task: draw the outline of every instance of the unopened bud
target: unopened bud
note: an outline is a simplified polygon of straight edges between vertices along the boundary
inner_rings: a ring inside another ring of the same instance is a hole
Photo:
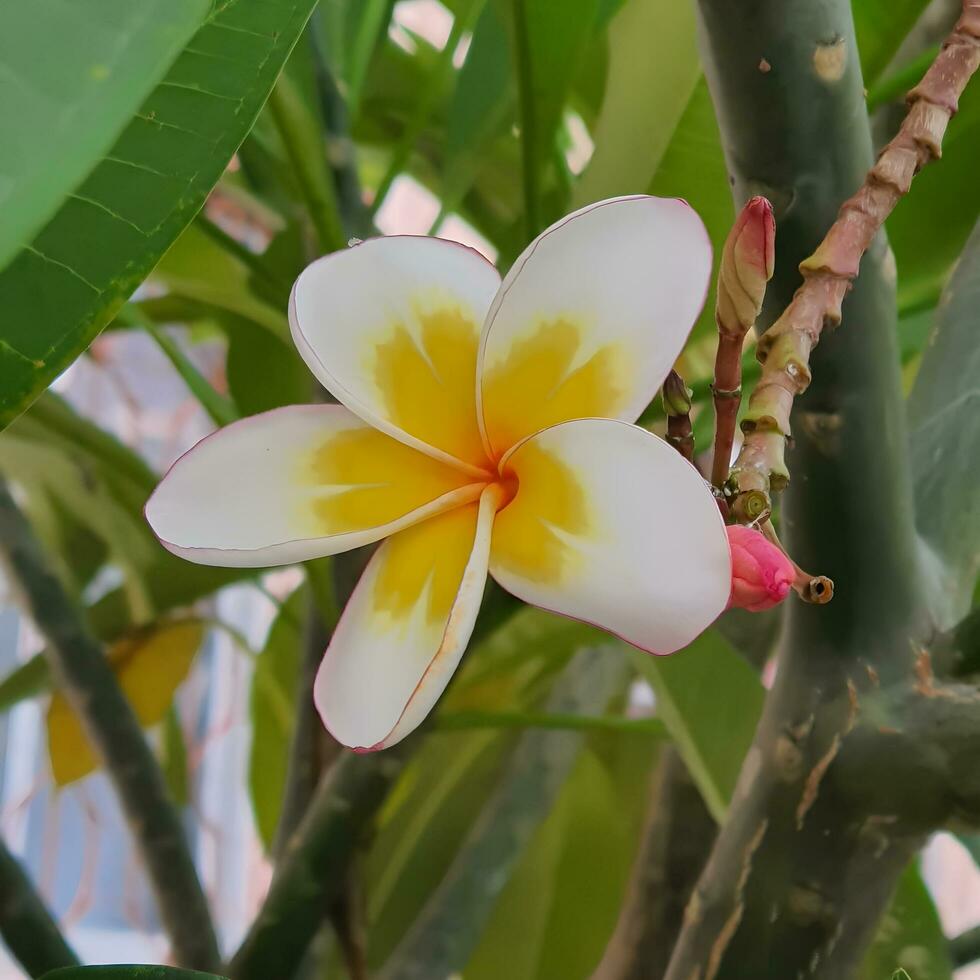
[[[762,306],[768,280],[772,277],[775,257],[774,249],[775,227],[772,206],[765,197],[754,197],[743,207],[724,245],[719,270],[716,309],[716,319],[721,332],[741,337],[753,326]]]
[[[691,409],[693,392],[685,384],[683,380],[677,372],[672,370],[665,379],[662,393],[664,410],[666,415],[676,417],[688,415]]]
[[[732,560],[732,587],[729,606],[743,608],[753,612],[763,611],[782,602],[791,591],[796,574],[795,566],[786,554],[760,532],[742,525],[729,525],[727,529]]]

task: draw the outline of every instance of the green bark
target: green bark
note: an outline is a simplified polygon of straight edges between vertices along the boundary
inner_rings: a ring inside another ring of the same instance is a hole
[[[146,867],[165,926],[173,942],[175,956],[183,965],[213,970],[218,961],[217,945],[208,909],[177,812],[169,798],[164,778],[132,709],[118,685],[99,644],[89,632],[80,614],[48,565],[29,524],[16,505],[5,483],[0,479],[0,556],[24,597],[33,620],[47,642],[45,650],[58,683],[105,764]]]
[[[0,842],[0,932],[7,947],[30,977],[39,977],[53,969],[77,965],[78,961],[17,859]]]
[[[827,607],[791,602],[780,647],[778,675],[736,789],[732,809],[699,884],[666,978],[687,980],[697,970],[706,978],[851,976],[903,866],[928,831],[949,812],[923,806],[930,789],[947,799],[944,751],[900,732],[890,745],[883,730],[899,729],[907,705],[917,697],[913,644],[929,634],[916,546],[895,328],[894,284],[885,237],[879,234],[844,305],[841,327],[825,334],[812,359],[813,384],[796,405],[788,464],[793,479],[782,503],[783,540],[800,566],[835,579],[835,599]],[[844,0],[699,0],[704,59],[738,205],[754,194],[765,194],[776,205],[778,257],[761,324],[771,324],[802,281],[796,267],[821,241],[844,199],[859,187],[873,159],[850,8]],[[919,787],[893,801],[905,811],[880,808],[874,794],[895,785]],[[869,753],[891,761],[886,770],[852,764]]]
[[[369,834],[375,815],[400,772],[412,744],[410,739],[382,752],[369,754],[344,753],[322,779],[309,808],[294,834],[284,845],[266,901],[226,971],[233,980],[267,980],[291,977],[299,966],[310,943],[324,921],[329,908],[342,892],[358,844]]]

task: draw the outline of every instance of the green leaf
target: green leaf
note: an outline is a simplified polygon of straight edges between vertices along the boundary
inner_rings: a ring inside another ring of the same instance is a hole
[[[878,79],[895,54],[900,45],[928,4],[928,0],[853,0],[852,7],[856,34],[865,85],[869,87]]]
[[[393,5],[390,0],[322,0],[315,27],[323,33],[331,63],[346,83],[346,101],[349,112],[355,116],[359,110],[361,96],[371,60],[379,44],[383,41]]]
[[[139,509],[118,485],[102,479],[83,451],[74,451],[45,440],[43,432],[30,415],[18,420],[16,425],[0,435],[0,469],[32,494],[41,490],[56,499],[75,520],[87,527],[107,544],[109,559],[124,571],[124,582],[132,619],[145,622],[152,618],[152,610],[141,571],[152,559],[159,545],[148,531]]]
[[[715,256],[719,256],[735,215],[728,179],[728,170],[724,157],[716,118],[706,82],[702,79],[696,84],[647,192],[659,196],[684,198],[697,212],[704,222],[712,242]],[[709,293],[692,337],[714,337],[715,280],[713,276]]]
[[[424,914],[389,959],[385,972],[391,976],[447,976],[462,971],[477,945],[499,897],[501,886],[509,879],[537,828],[550,812],[580,754],[583,741],[578,733],[533,731],[524,733],[496,788],[455,857],[452,866],[427,903]],[[612,643],[601,647],[582,650],[570,661],[554,685],[548,700],[548,711],[592,713],[603,710],[611,699],[622,693],[626,678],[621,651]]]
[[[42,654],[37,654],[19,666],[10,671],[0,682],[0,713],[20,702],[36,696],[49,690],[51,685],[51,676],[48,662]]]
[[[901,969],[917,980],[952,980],[952,968],[948,949],[935,906],[914,861],[902,874],[888,910],[879,925],[877,934],[865,957],[858,975],[859,980],[880,980],[891,977]]]
[[[942,160],[935,166],[926,168],[915,179],[914,190],[899,201],[886,226],[898,269],[898,298],[900,308],[906,310],[923,296],[933,300],[945,284],[972,231],[977,216],[980,212],[980,182],[976,178],[976,162],[980,157],[980,87],[969,86],[960,99],[959,110],[951,120],[944,139]]]
[[[454,712],[442,712],[436,717],[435,726],[438,730],[493,729],[532,729],[602,731],[644,735],[659,739],[666,736],[666,730],[659,718],[628,718],[617,715],[573,715],[526,711],[458,711]]]
[[[308,369],[294,348],[247,319],[228,316],[221,319],[221,324],[228,336],[226,367],[229,390],[241,415],[252,415],[285,405],[309,403],[312,399],[313,379]]]
[[[551,813],[534,836],[499,899],[482,939],[464,973],[468,980],[585,980],[592,975],[613,929],[629,875],[648,796],[648,781],[656,747],[612,736],[590,740],[589,750],[583,753]]]
[[[218,975],[169,967],[152,965],[105,965],[103,966],[73,967],[58,969],[44,974],[41,980],[228,980]]]
[[[272,306],[252,290],[253,274],[247,265],[220,245],[196,221],[184,231],[153,272],[153,280],[161,282],[173,296],[199,302],[219,313],[240,316],[261,327],[288,344],[289,339],[285,308]]]
[[[367,914],[371,923],[370,967],[380,968],[442,879],[463,839],[480,813],[498,777],[505,750],[514,743],[512,733],[484,732],[462,732],[450,738],[429,738],[407,768],[384,813],[384,820],[366,863]]]
[[[889,74],[868,89],[867,102],[868,112],[872,113],[886,103],[901,100],[921,79],[936,57],[939,51],[938,45],[931,45],[910,61],[894,72]]]
[[[536,234],[546,222],[539,213],[542,179],[554,157],[557,135],[571,84],[579,68],[596,25],[599,7],[598,0],[567,0],[563,4],[537,3],[532,0],[512,0],[513,54],[518,82],[522,148],[524,156],[525,204],[529,235]]]
[[[101,640],[110,641],[178,606],[188,605],[230,583],[256,576],[256,570],[213,568],[191,564],[165,551],[154,538],[141,512],[158,479],[141,458],[122,443],[75,412],[63,399],[48,391],[8,430],[0,434],[0,468],[26,489],[32,501],[42,492],[63,503],[65,512],[109,544],[110,557],[127,572],[123,584],[85,609],[89,626]]]
[[[293,731],[301,656],[303,614],[309,594],[307,589],[301,588],[293,592],[281,607],[270,629],[264,646],[256,661],[249,699],[252,735],[248,767],[248,784],[257,829],[267,852],[272,849],[283,801],[290,744]]]
[[[135,5],[128,0],[81,0],[67,5],[56,0],[34,0],[30,3],[5,3],[0,10],[0,75],[6,80],[0,88],[0,112],[4,136],[0,146],[0,269],[31,239],[97,163],[203,21],[210,7],[209,0],[149,0]]]
[[[687,648],[670,657],[658,657],[632,650],[634,665],[655,691],[658,711],[713,816],[722,822],[743,761],[750,746],[762,707],[764,692],[758,675],[714,628],[705,632]]]
[[[485,155],[489,143],[501,133],[513,116],[515,93],[511,69],[510,45],[505,22],[497,3],[490,2],[485,5],[473,31],[471,43],[463,65],[459,72],[448,112],[445,156],[443,166],[443,199],[449,209],[455,207],[465,190],[470,186]]]
[[[0,337],[0,426],[5,426],[87,347],[195,215],[254,120],[311,11],[314,0],[269,0],[263,3],[229,0],[216,6],[159,85],[145,101],[105,157],[32,242],[0,274],[0,308],[5,312]]]
[[[182,379],[190,392],[215,425],[219,427],[229,424],[240,417],[235,408],[224,395],[218,392],[196,366],[177,340],[145,314],[134,304],[127,304],[120,315],[143,327]]]
[[[933,332],[924,351],[908,405],[911,460],[918,529],[937,557],[935,568],[938,578],[934,598],[940,605],[936,611],[941,627],[950,628],[967,611],[980,563],[980,497],[977,492],[975,477],[963,462],[980,458],[980,347],[977,343],[977,311],[980,306],[980,226],[978,222],[942,300]]]
[[[504,758],[515,743],[515,733],[509,730],[438,732],[438,728],[411,760],[383,813],[383,822],[367,862],[368,916],[371,922],[371,966],[380,968],[445,875],[462,840],[476,821],[498,778]],[[541,706],[555,673],[577,649],[590,643],[609,641],[599,630],[526,606],[472,647],[441,705],[435,723],[444,714],[519,708],[530,711]],[[643,737],[629,741],[650,742]]]
[[[629,0],[609,26],[609,67],[604,97],[593,136],[596,147],[588,166],[573,191],[573,203],[576,208],[611,196],[646,192],[684,112],[701,73],[696,50],[694,6],[687,4],[665,5],[659,0]]]

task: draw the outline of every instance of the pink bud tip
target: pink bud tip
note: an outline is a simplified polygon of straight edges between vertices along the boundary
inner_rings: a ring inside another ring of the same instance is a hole
[[[754,262],[767,281],[772,277],[775,258],[774,248],[775,224],[772,206],[766,197],[756,196],[749,200],[740,213],[736,223],[737,248],[743,261]]]
[[[782,602],[790,592],[795,576],[795,569],[789,558],[760,532],[741,525],[730,525],[727,529],[732,559],[732,587],[729,606],[743,608],[753,612],[763,611]]]

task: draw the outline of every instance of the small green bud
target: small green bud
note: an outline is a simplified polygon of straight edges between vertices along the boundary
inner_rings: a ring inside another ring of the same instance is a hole
[[[672,370],[665,380],[662,392],[663,405],[666,415],[670,417],[679,417],[688,415],[691,409],[693,392],[685,384],[683,380],[677,372]]]

